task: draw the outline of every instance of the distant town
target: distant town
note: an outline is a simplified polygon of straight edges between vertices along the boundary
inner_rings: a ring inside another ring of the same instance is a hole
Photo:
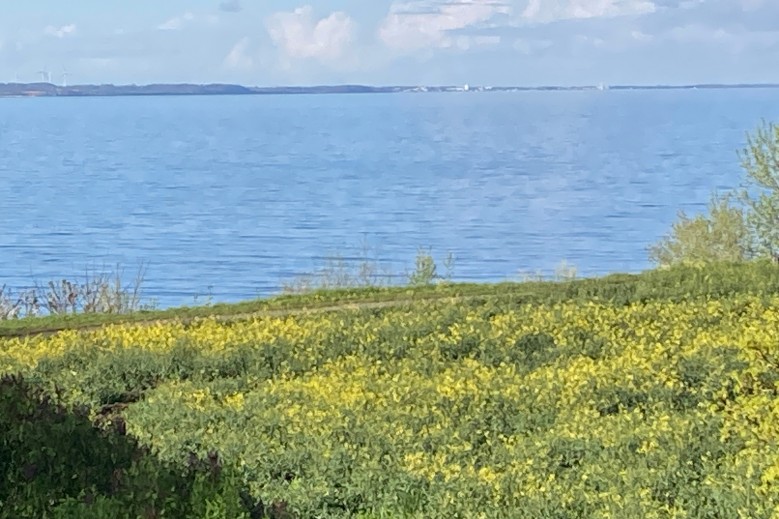
[[[368,86],[362,85],[251,87],[229,84],[197,84],[101,85],[56,85],[49,82],[38,83],[0,83],[0,97],[79,97],[102,96],[233,95],[329,94],[438,92],[507,92],[530,91],[622,90],[671,89],[712,89],[735,88],[779,88],[779,84],[702,84],[680,85],[617,85],[569,86],[501,87],[464,85],[460,86]]]

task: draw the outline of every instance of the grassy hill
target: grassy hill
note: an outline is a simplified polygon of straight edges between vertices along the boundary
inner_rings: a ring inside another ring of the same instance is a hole
[[[228,305],[114,315],[83,315],[4,321],[0,328],[0,517],[362,517],[487,518],[638,517],[772,517],[779,506],[779,398],[779,268],[769,262],[666,270],[557,283],[448,284],[425,287],[329,291]]]

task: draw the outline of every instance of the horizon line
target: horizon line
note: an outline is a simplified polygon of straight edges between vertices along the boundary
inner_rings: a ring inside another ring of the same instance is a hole
[[[779,86],[779,82],[705,82],[683,83],[614,83],[578,84],[566,85],[562,84],[518,85],[460,84],[397,84],[345,83],[328,83],[304,85],[288,84],[264,85],[254,85],[216,81],[210,82],[159,82],[137,83],[84,83],[63,85],[47,81],[22,82],[18,81],[5,81],[0,84],[6,86],[49,86],[68,89],[89,86],[138,87],[161,86],[229,86],[253,89],[286,88],[329,88],[346,87],[379,88],[484,88],[498,89],[517,88],[524,89],[547,88],[620,88],[631,87],[635,88],[668,87],[723,86]]]

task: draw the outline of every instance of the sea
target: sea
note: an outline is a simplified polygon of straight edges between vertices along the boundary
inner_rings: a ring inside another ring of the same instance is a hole
[[[141,267],[145,268],[144,295],[160,307],[240,300],[273,295],[309,274],[338,265],[356,268],[366,260],[394,282],[402,282],[420,250],[434,256],[443,275],[445,259],[452,255],[446,274],[456,281],[491,282],[560,274],[563,265],[581,277],[651,269],[646,248],[666,234],[681,210],[693,215],[704,210],[712,194],[738,187],[744,179],[738,154],[759,122],[779,119],[779,89],[621,90],[168,97],[0,98],[0,285],[20,289],[61,279],[81,280],[87,273],[119,271],[130,282]]]

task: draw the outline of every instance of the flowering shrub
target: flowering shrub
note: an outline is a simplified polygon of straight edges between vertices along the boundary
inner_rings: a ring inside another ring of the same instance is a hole
[[[714,297],[699,295],[680,300],[635,300],[622,303],[579,301],[534,304],[490,298],[466,304],[445,301],[408,303],[402,307],[286,317],[253,318],[226,324],[205,317],[189,324],[117,325],[90,331],[0,340],[0,374],[20,374],[49,388],[61,404],[86,406],[103,426],[120,415],[104,413],[106,408],[119,408],[128,433],[164,463],[184,466],[191,458],[204,459],[216,451],[225,467],[236,472],[254,500],[283,504],[289,517],[647,517],[770,517],[779,512],[779,295],[736,294]]]

